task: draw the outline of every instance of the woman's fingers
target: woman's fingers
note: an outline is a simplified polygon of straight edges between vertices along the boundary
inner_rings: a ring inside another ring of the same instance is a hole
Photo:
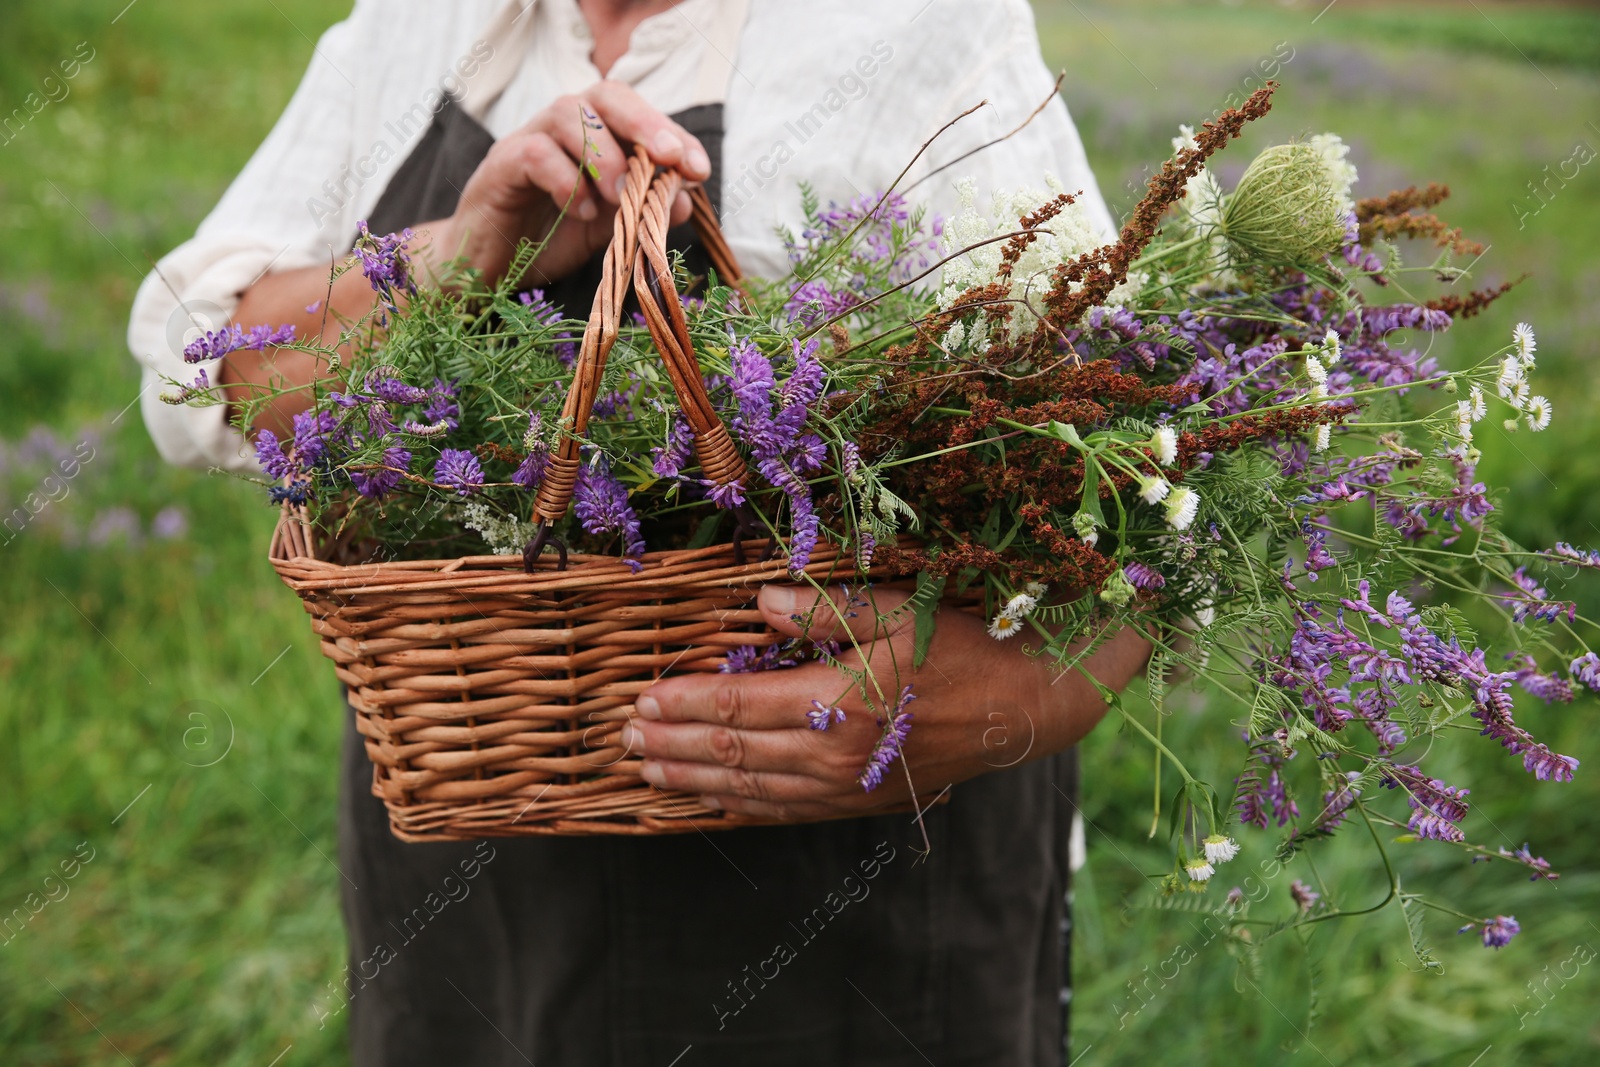
[[[578,166],[582,174],[591,180],[584,182],[571,208],[586,220],[594,216],[581,213],[581,204],[590,202],[596,196],[613,205],[620,201],[620,182],[626,172],[627,157],[615,138],[597,114],[581,96],[571,95],[558,98],[525,127],[526,131],[544,133],[553,139]],[[561,196],[554,196],[558,205],[564,202]]]
[[[804,716],[796,714],[790,729],[741,730],[700,722],[670,723],[636,720],[624,729],[622,740],[626,752],[652,760],[692,762],[751,771],[794,773],[844,784],[857,777],[877,732],[864,714],[834,724],[828,732],[816,731],[803,727]]]

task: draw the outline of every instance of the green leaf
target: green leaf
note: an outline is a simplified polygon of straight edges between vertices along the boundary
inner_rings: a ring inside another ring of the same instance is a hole
[[[1098,490],[1100,467],[1093,457],[1085,455],[1085,471],[1081,509],[1094,517],[1101,526],[1105,526],[1105,519],[1100,503]]]
[[[699,524],[687,547],[691,549],[707,547],[714,542],[724,512],[720,509],[705,517]]]
[[[919,572],[917,579],[917,589],[913,599],[915,606],[913,668],[920,668],[926,659],[935,632],[935,615],[946,584],[945,576],[933,576],[926,572]]]

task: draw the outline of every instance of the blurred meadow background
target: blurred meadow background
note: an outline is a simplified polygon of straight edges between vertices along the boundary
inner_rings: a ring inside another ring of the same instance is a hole
[[[264,562],[273,515],[251,484],[163,466],[138,419],[137,374],[122,341],[130,299],[150,260],[187,238],[287,102],[320,32],[347,7],[317,0],[201,4],[194,0],[8,0],[0,17],[0,119],[33,93],[58,97],[0,131],[0,517],[34,495],[46,505],[0,531],[0,912],[27,916],[0,933],[0,1062],[7,1064],[334,1064],[346,1062],[335,982],[344,959],[332,856],[338,692],[297,605]],[[1490,247],[1473,269],[1472,287],[1530,276],[1490,311],[1438,340],[1442,359],[1503,344],[1519,319],[1538,327],[1540,388],[1556,402],[1555,424],[1544,435],[1485,433],[1482,478],[1516,493],[1505,523],[1528,545],[1562,539],[1600,548],[1600,390],[1592,369],[1600,342],[1600,162],[1572,165],[1600,147],[1600,11],[1526,3],[1036,1],[1041,36],[1113,208],[1127,211],[1182,121],[1197,124],[1274,72],[1283,85],[1271,116],[1217,162],[1226,186],[1266,142],[1331,129],[1352,143],[1361,196],[1439,180],[1454,190],[1441,212]],[[1586,762],[1573,784],[1536,783],[1490,741],[1458,746],[1460,765],[1434,769],[1476,789],[1468,836],[1492,846],[1530,844],[1563,874],[1557,883],[1530,883],[1502,864],[1470,864],[1450,848],[1390,844],[1402,882],[1471,914],[1516,914],[1525,932],[1496,954],[1433,914],[1426,928],[1443,973],[1418,967],[1395,908],[1267,941],[1254,971],[1182,914],[1146,908],[1145,874],[1166,868],[1169,852],[1149,842],[1149,750],[1107,725],[1084,744],[1089,860],[1078,881],[1073,1053],[1081,1064],[1575,1064],[1596,1062],[1600,888],[1600,712],[1582,703],[1523,711],[1536,734]],[[1289,915],[1288,883],[1298,877],[1350,911],[1382,899],[1386,888],[1354,826],[1278,874],[1256,915]],[[1241,753],[1216,701],[1196,693],[1171,702],[1166,735],[1224,781]],[[1246,853],[1218,875],[1241,879],[1271,856],[1278,834],[1245,832]],[[1569,590],[1592,616],[1600,607],[1593,591]]]

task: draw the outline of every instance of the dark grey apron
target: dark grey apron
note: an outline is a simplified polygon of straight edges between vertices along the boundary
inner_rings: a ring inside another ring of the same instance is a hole
[[[1059,1067],[1066,1019],[1068,840],[1076,775],[1070,753],[963,783],[926,820],[932,854],[919,858],[922,837],[908,815],[656,838],[543,838],[470,843],[403,844],[390,834],[384,806],[370,791],[372,772],[347,707],[339,817],[342,902],[349,940],[350,1033],[356,1067],[711,1067],[833,1067],[837,1065]],[[452,214],[467,179],[494,141],[463,109],[447,101],[370,216],[377,234]],[[673,116],[703,142],[719,172],[723,108],[717,103]],[[582,278],[563,288],[568,307],[588,309],[594,283]]]

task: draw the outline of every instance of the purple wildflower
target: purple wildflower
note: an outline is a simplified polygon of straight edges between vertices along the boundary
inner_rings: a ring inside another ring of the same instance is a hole
[[[360,261],[363,274],[389,310],[397,310],[398,293],[415,295],[417,289],[410,272],[410,264],[405,245],[414,234],[408,227],[397,234],[390,234],[379,237],[371,234],[365,219],[358,223],[358,234],[353,250]]]
[[[1274,750],[1275,746],[1270,742],[1259,743],[1258,759],[1267,773],[1265,779],[1253,768],[1236,780],[1238,795],[1235,806],[1241,822],[1265,829],[1271,819],[1279,828],[1287,825],[1291,818],[1299,818],[1298,806],[1289,796],[1281,772],[1285,762],[1284,757]]]
[[[189,526],[188,518],[183,510],[174,506],[168,506],[158,511],[151,521],[150,533],[153,538],[164,541],[180,539],[187,533]]]
[[[1320,899],[1322,895],[1298,879],[1294,879],[1289,888],[1291,896],[1302,913],[1309,913]]]
[[[294,429],[294,450],[297,461],[304,467],[314,467],[328,455],[333,443],[331,439],[338,429],[338,418],[331,410],[313,412],[303,412],[296,414],[293,421]]]
[[[441,486],[455,490],[460,496],[470,496],[482,487],[485,479],[480,463],[471,452],[463,449],[443,449],[435,465],[434,480]]]
[[[1542,553],[1545,557],[1571,563],[1585,569],[1600,569],[1600,551],[1579,549],[1568,543],[1562,542],[1557,542],[1552,550]]]
[[[1406,825],[1424,839],[1457,842],[1464,841],[1464,835],[1458,825],[1469,809],[1465,798],[1471,790],[1449,786],[1441,780],[1429,778],[1413,765],[1394,765],[1386,770],[1381,782],[1387,788],[1404,788],[1413,812]]]
[[[197,363],[220,358],[234,351],[247,349],[260,351],[267,347],[291,344],[295,338],[295,327],[291,324],[271,327],[264,324],[251,327],[248,331],[236,324],[230,324],[217,331],[205,332],[185,346],[183,357],[186,362]]]
[[[401,482],[404,472],[408,471],[412,457],[412,453],[403,447],[393,446],[385,449],[381,458],[381,466],[374,469],[353,471],[350,478],[358,493],[365,497],[377,499],[391,491]]]
[[[870,792],[881,784],[885,771],[903,753],[903,746],[912,726],[912,714],[904,710],[909,703],[916,698],[910,685],[905,685],[887,723],[880,719],[879,724],[882,732],[858,780],[864,790]]]
[[[615,478],[603,456],[598,456],[596,462],[584,464],[579,471],[574,493],[574,511],[586,532],[592,535],[613,532],[621,534],[623,554],[630,567],[636,571],[640,566],[636,559],[646,550],[640,530],[640,521],[629,502],[626,488]]]
[[[1517,662],[1521,664],[1515,671],[1515,683],[1525,691],[1549,703],[1570,703],[1574,698],[1574,691],[1570,682],[1556,674],[1541,672],[1532,656],[1523,654]]]
[[[1502,847],[1498,850],[1501,857],[1522,864],[1531,870],[1530,881],[1546,880],[1551,881],[1557,880],[1560,876],[1551,870],[1549,861],[1541,857],[1537,857],[1532,854],[1527,842],[1515,851],[1509,851]]]
[[[677,478],[692,458],[693,432],[687,422],[680,416],[675,415],[670,419],[666,446],[652,448],[653,462],[652,467],[657,476],[666,479]]]
[[[1593,691],[1600,692],[1600,657],[1591,651],[1572,661],[1569,667],[1569,671],[1576,681]]]
[[[1512,612],[1513,620],[1521,624],[1531,618],[1541,621],[1552,622],[1565,614],[1569,623],[1575,619],[1576,603],[1551,600],[1548,591],[1539,585],[1537,581],[1527,575],[1525,567],[1518,567],[1510,577],[1520,592],[1506,594],[1503,598],[1513,604]]]
[[[455,381],[448,383],[436,377],[432,387],[429,391],[427,403],[423,410],[423,420],[431,424],[444,423],[450,433],[459,428],[460,409],[456,398]]]
[[[367,388],[373,396],[388,403],[400,405],[409,405],[419,403],[428,398],[430,392],[424,388],[409,385],[394,377],[376,372],[368,376]]]
[[[1341,826],[1348,817],[1348,810],[1361,795],[1361,790],[1355,785],[1360,777],[1360,772],[1352,771],[1345,773],[1332,790],[1324,792],[1323,797],[1324,808],[1318,816],[1315,824],[1318,829],[1331,832]]]
[[[809,729],[820,731],[826,731],[832,723],[845,721],[846,715],[843,709],[837,706],[829,707],[818,700],[812,699],[812,709],[806,712]]]
[[[1458,929],[1458,935],[1482,927],[1482,942],[1484,947],[1498,949],[1507,945],[1516,934],[1520,933],[1520,926],[1514,916],[1501,915],[1481,923],[1469,923]]]
[[[1140,561],[1132,560],[1125,564],[1123,569],[1126,580],[1137,589],[1145,591],[1155,591],[1163,588],[1166,583],[1164,577],[1158,572]]]
[[[264,429],[258,432],[255,449],[257,460],[267,475],[274,479],[282,479],[288,475],[293,466],[289,458],[283,451],[277,437],[272,431]]]

